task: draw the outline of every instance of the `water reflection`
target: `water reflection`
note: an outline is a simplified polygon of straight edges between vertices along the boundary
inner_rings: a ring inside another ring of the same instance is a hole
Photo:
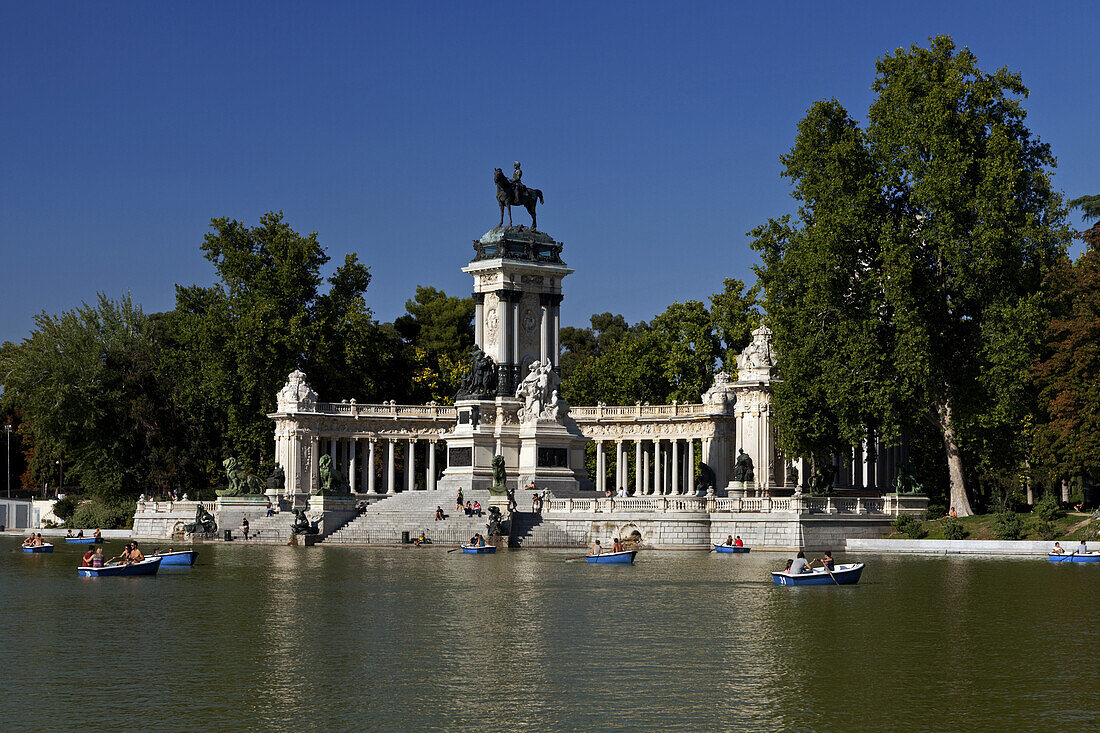
[[[0,545],[0,612],[19,633],[8,633],[5,650],[13,660],[34,660],[39,676],[11,675],[0,711],[0,725],[54,729],[73,723],[116,729],[194,727],[273,730],[452,729],[836,730],[916,727],[925,729],[1096,728],[1093,678],[1075,673],[1074,660],[1091,658],[1096,647],[1088,616],[1100,579],[1099,568],[1049,565],[1040,561],[872,557],[858,587],[775,588],[766,573],[782,565],[785,555],[646,552],[628,567],[565,562],[572,552],[526,551],[475,557],[433,548],[401,549],[204,546],[196,568],[164,570],[155,578],[78,579],[74,571],[80,554],[59,549],[53,555],[25,556],[6,538]],[[49,679],[49,705],[25,703],[41,696],[41,679]]]

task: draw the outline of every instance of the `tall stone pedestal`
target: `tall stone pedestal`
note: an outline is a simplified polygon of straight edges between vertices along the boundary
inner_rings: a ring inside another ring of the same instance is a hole
[[[215,502],[214,515],[218,526],[219,534],[227,530],[237,531],[241,525],[241,520],[247,517],[250,522],[265,516],[270,505],[268,497],[264,495],[244,495],[227,497],[219,496]]]
[[[334,496],[310,495],[307,516],[312,521],[316,521],[318,525],[319,535],[325,537],[344,525],[356,516],[356,498],[348,496]]]

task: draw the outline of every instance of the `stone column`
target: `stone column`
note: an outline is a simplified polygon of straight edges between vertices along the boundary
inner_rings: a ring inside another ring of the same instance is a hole
[[[348,454],[348,476],[350,491],[357,494],[358,479],[356,472],[357,460],[356,462],[357,444],[358,442],[356,438],[350,438],[347,446]]]
[[[405,470],[406,478],[406,490],[411,491],[415,490],[415,458],[416,440],[410,437],[407,442],[405,461],[406,466]]]
[[[552,305],[550,299],[546,297],[548,295],[543,293],[540,297],[540,360],[551,359],[552,365],[554,361],[551,355],[551,311]]]
[[[376,494],[375,457],[376,439],[372,437],[368,442],[369,453],[365,462],[365,469],[367,472],[366,482],[368,494]]]
[[[510,362],[515,366],[520,367],[520,380],[524,376],[521,371],[524,365],[520,365],[520,334],[522,329],[521,322],[522,316],[520,310],[521,304],[518,292],[513,292],[512,301],[510,304],[511,316],[510,322],[511,326],[511,355]]]
[[[654,438],[653,443],[653,491],[654,495],[661,495],[663,492],[663,486],[661,480],[661,457],[660,438]]]
[[[640,474],[642,478],[638,485],[638,491],[643,495],[649,495],[652,490],[652,486],[651,475],[649,471],[649,457],[651,450],[651,446],[645,445],[645,441],[638,441],[641,448]]]
[[[618,490],[624,486],[625,480],[624,449],[622,440],[616,440],[616,486],[612,488],[618,496]]]
[[[597,493],[602,495],[605,491],[605,479],[606,473],[605,462],[604,441],[599,439],[596,442],[596,478],[595,485]]]
[[[639,496],[643,495],[643,471],[642,460],[643,448],[641,440],[635,439],[635,466],[634,489],[634,495]]]
[[[474,293],[475,305],[475,344],[484,351],[485,350],[484,335],[484,293]]]
[[[686,467],[687,471],[686,493],[691,495],[694,491],[694,474],[695,462],[694,439],[689,437],[688,442],[688,458]]]
[[[309,494],[320,485],[319,463],[320,453],[320,438],[317,436],[311,436],[310,440],[311,444],[309,474],[309,480],[307,484],[303,489],[303,493]]]
[[[387,456],[386,479],[386,493],[390,495],[396,493],[395,476],[395,444],[393,439],[387,439]]]
[[[681,493],[681,479],[679,467],[679,448],[680,440],[675,438],[671,440],[671,482],[670,493],[674,495]]]
[[[427,443],[428,449],[428,464],[426,482],[425,484],[428,489],[433,491],[437,489],[436,453],[437,443],[435,440],[431,440]]]
[[[552,309],[553,316],[552,333],[552,353],[553,367],[560,368],[559,362],[560,352],[560,306],[561,296],[557,295],[557,302]]]

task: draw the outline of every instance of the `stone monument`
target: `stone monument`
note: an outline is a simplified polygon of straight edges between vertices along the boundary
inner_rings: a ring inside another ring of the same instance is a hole
[[[474,257],[464,269],[474,280],[476,350],[471,354],[471,369],[456,399],[457,423],[453,432],[444,435],[448,449],[447,467],[438,486],[445,489],[489,489],[493,482],[492,459],[502,455],[508,472],[508,488],[515,490],[529,482],[560,495],[568,495],[590,485],[584,466],[584,438],[568,414],[568,407],[560,397],[559,330],[563,279],[573,272],[560,257],[564,246],[542,231],[522,226],[497,226],[474,242]],[[499,191],[519,185],[518,168],[513,181],[495,175]]]

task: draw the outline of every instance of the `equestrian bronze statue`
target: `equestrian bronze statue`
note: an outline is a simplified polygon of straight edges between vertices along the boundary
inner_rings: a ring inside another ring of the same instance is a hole
[[[537,229],[536,210],[536,205],[543,202],[543,194],[541,190],[528,188],[519,181],[521,173],[517,162],[516,171],[511,181],[506,177],[500,168],[494,169],[493,179],[497,187],[496,195],[501,214],[499,227],[503,225],[505,206],[508,210],[509,226],[512,226],[511,206],[525,206],[532,219],[532,229]]]

